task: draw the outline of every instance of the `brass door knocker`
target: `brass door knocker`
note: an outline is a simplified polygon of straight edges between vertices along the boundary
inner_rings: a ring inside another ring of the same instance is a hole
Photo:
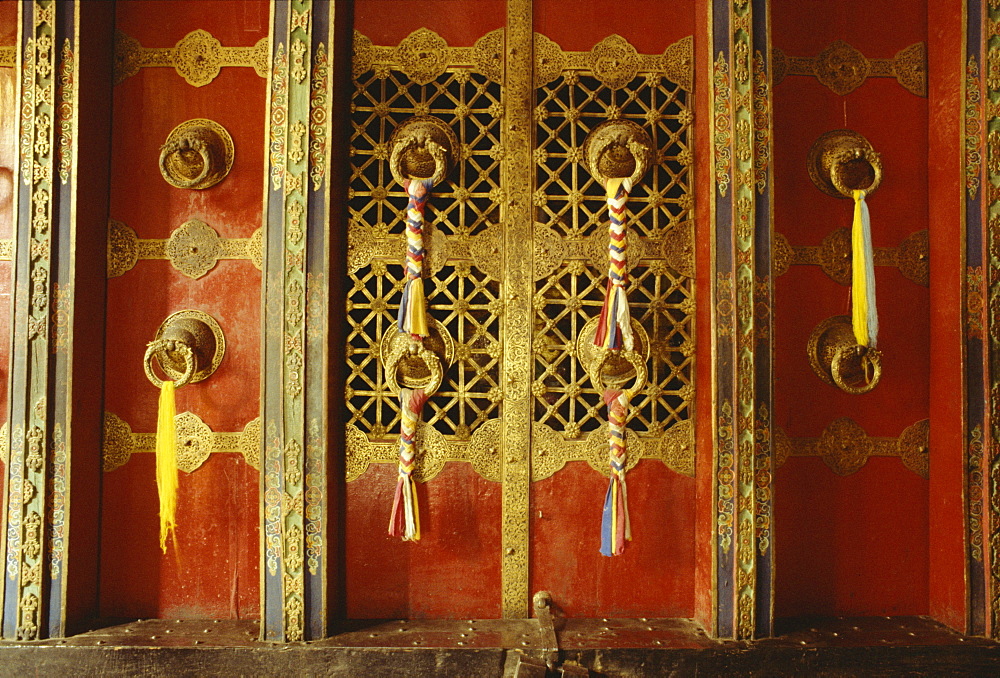
[[[212,375],[222,361],[225,351],[225,339],[220,326],[210,315],[196,310],[184,310],[173,314],[162,322],[153,341],[148,343],[143,362],[146,376],[154,386],[161,389],[163,382],[153,371],[154,359],[168,379],[175,382],[175,388],[202,381]]]
[[[387,388],[395,394],[399,394],[401,388],[415,389],[420,387],[428,397],[439,390],[443,382],[444,373],[454,361],[455,353],[455,342],[444,326],[436,320],[428,319],[429,335],[420,341],[391,327],[382,337],[379,348],[380,358],[384,367]]]
[[[234,145],[230,134],[224,127],[209,119],[193,119],[182,123],[171,131],[160,152],[159,167],[163,178],[171,185],[178,188],[201,190],[209,188],[223,180],[232,169],[234,158]]]
[[[826,383],[851,394],[862,394],[871,391],[878,383],[882,374],[882,353],[875,348],[858,345],[854,335],[851,318],[845,314],[828,318],[817,325],[809,339],[807,350],[810,364],[815,374]]]
[[[389,168],[395,181],[401,185],[408,180],[430,180],[433,186],[439,186],[455,165],[459,146],[455,132],[445,123],[434,116],[416,116],[406,120],[395,130],[390,138],[390,147]]]
[[[810,149],[807,156],[807,166],[810,178],[819,190],[831,196],[841,198],[852,198],[854,190],[864,190],[867,196],[874,192],[881,183],[883,167],[880,156],[864,136],[852,130],[842,129],[828,132],[820,136]]]

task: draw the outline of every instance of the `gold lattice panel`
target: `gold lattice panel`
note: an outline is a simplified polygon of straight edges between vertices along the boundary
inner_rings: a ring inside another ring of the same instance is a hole
[[[603,188],[591,175],[583,160],[583,144],[590,131],[605,120],[622,119],[638,123],[651,137],[655,156],[650,169],[628,196],[629,277],[628,294],[632,318],[639,320],[651,339],[649,385],[631,401],[629,430],[656,436],[691,417],[694,364],[694,311],[693,268],[690,232],[692,203],[691,170],[692,163],[691,130],[693,119],[689,92],[660,71],[635,72],[612,88],[607,77],[599,79],[589,70],[568,68],[536,90],[536,193],[535,266],[534,375],[535,421],[572,440],[599,427],[606,418],[600,392],[595,388],[577,357],[574,342],[586,321],[600,314],[607,278],[607,207]]]
[[[444,184],[435,187],[425,210],[425,285],[429,316],[442,323],[455,342],[455,362],[446,372],[444,384],[425,406],[422,420],[452,441],[465,442],[488,420],[498,418],[502,391],[500,387],[500,324],[502,315],[496,238],[501,196],[499,127],[502,116],[499,84],[470,67],[451,67],[423,78],[382,63],[355,75],[352,108],[351,165],[348,273],[351,285],[348,295],[347,398],[349,424],[372,441],[392,440],[399,432],[399,402],[388,389],[379,356],[379,343],[384,333],[394,328],[403,286],[406,193],[393,179],[389,168],[390,136],[400,123],[415,115],[433,115],[449,125],[459,140],[459,162]]]
[[[568,237],[586,236],[606,225],[604,189],[593,179],[582,161],[582,146],[590,130],[606,120],[622,119],[636,122],[649,133],[657,154],[649,172],[629,195],[629,233],[657,240],[677,224],[688,219],[693,200],[690,183],[690,172],[693,156],[690,144],[690,133],[693,115],[689,108],[687,92],[658,73],[642,74],[620,89],[612,89],[586,72],[571,70],[539,89],[535,112],[537,127],[537,186],[535,194],[538,221]]]

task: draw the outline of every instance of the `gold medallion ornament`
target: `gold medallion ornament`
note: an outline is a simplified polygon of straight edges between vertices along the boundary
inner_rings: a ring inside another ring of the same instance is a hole
[[[202,190],[212,187],[224,179],[232,169],[234,158],[234,144],[228,131],[216,122],[206,119],[192,119],[182,123],[172,130],[161,149],[159,165],[162,176],[171,185],[178,188]]]

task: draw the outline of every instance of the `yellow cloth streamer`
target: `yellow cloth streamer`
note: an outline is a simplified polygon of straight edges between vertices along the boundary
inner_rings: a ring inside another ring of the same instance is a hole
[[[166,541],[168,534],[173,535],[176,549],[176,538],[173,534],[176,526],[175,516],[177,499],[178,475],[176,451],[175,414],[175,390],[173,381],[164,381],[159,400],[158,419],[156,437],[156,479],[159,498],[160,534],[160,549],[166,554]]]
[[[878,324],[875,295],[874,267],[869,215],[865,199],[866,192],[862,190],[854,190],[853,197],[855,202],[852,229],[852,324],[856,342],[862,346],[875,346],[877,342]]]
[[[428,336],[428,331],[425,296],[422,279],[418,278],[410,282],[412,287],[408,311],[410,318],[411,335]]]

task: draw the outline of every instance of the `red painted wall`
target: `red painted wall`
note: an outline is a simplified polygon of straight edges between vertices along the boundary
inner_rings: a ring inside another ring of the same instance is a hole
[[[264,161],[266,81],[251,68],[224,68],[213,82],[197,89],[189,85],[171,68],[145,68],[115,87],[111,203],[111,217],[132,227],[140,238],[168,238],[171,231],[189,219],[200,219],[216,229],[222,238],[247,238],[261,226]],[[202,618],[258,617],[259,609],[258,473],[237,454],[214,454],[198,471],[180,474],[177,523],[178,550],[162,555],[158,546],[158,511],[153,455],[136,455],[123,467],[103,475],[101,612],[104,616]],[[159,324],[169,313],[190,308],[206,311],[221,324],[227,343],[225,359],[212,378],[177,391],[177,412],[194,411],[216,432],[238,432],[259,414],[260,346],[260,272],[248,260],[222,261],[204,277],[194,281],[177,272],[168,261],[139,261],[131,271],[108,281],[108,293],[105,410],[120,416],[137,432],[155,431],[158,392],[143,374],[142,357]],[[269,32],[268,0],[182,2],[118,2],[116,12],[117,28],[147,47],[170,47],[192,30],[205,29],[226,46],[252,46]],[[203,191],[180,190],[165,183],[158,170],[159,149],[170,131],[182,121],[203,116],[223,125],[233,137],[236,158],[230,175],[218,185]]]
[[[847,477],[836,476],[820,459],[792,458],[777,472],[775,486],[776,615],[833,614],[924,614],[928,612],[929,483],[904,467],[899,458],[872,458],[859,472]],[[893,78],[871,78],[855,91],[840,97],[811,77],[790,75],[774,87],[774,228],[796,246],[818,246],[830,231],[851,225],[852,203],[820,192],[809,179],[805,160],[812,143],[824,132],[847,127],[865,135],[883,159],[883,183],[869,199],[874,247],[895,247],[912,232],[928,228],[928,101],[905,90]],[[830,280],[818,266],[794,266],[775,283],[775,422],[791,437],[818,437],[833,419],[851,417],[873,437],[897,437],[905,427],[929,416],[930,317],[929,290],[904,278],[896,268],[877,267],[876,277],[883,370],[882,382],[868,395],[849,395],[819,380],[809,366],[805,347],[814,326],[831,315],[849,313],[849,289]],[[773,0],[771,4],[772,44],[790,56],[815,56],[836,39],[844,40],[870,58],[892,58],[898,50],[927,39],[926,3],[907,0],[832,3]],[[957,224],[935,223],[933,229],[954,229],[954,239],[960,238]]]

